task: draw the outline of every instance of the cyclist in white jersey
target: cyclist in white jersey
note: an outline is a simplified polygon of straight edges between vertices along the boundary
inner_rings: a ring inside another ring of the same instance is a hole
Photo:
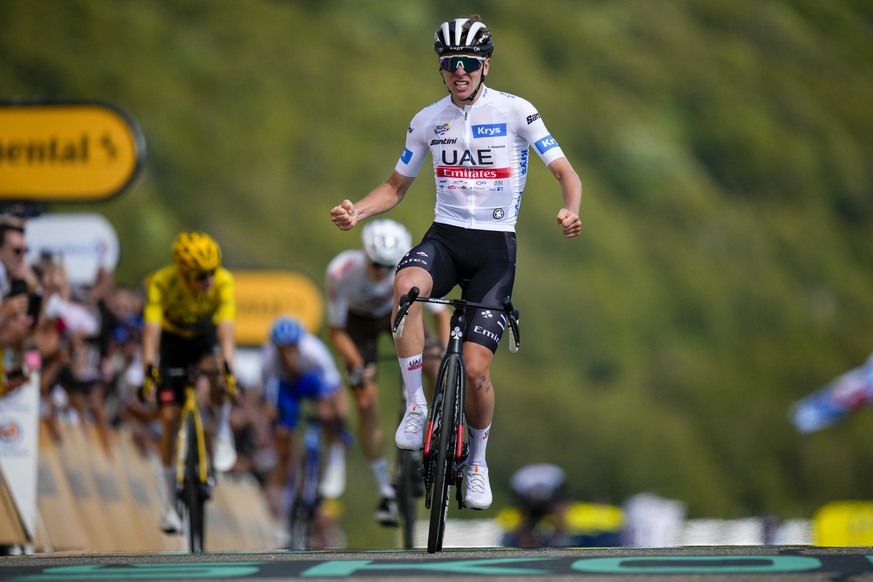
[[[490,30],[475,16],[444,22],[435,33],[434,49],[439,57],[440,75],[450,95],[418,112],[407,130],[405,147],[390,177],[355,204],[347,199],[331,210],[331,219],[340,230],[350,230],[360,221],[394,208],[405,196],[430,150],[433,160],[436,189],[435,221],[423,240],[401,260],[395,280],[395,309],[400,296],[416,285],[423,295],[442,296],[459,284],[466,299],[498,304],[513,291],[516,247],[515,227],[528,168],[528,151],[531,146],[561,186],[563,204],[555,218],[565,237],[577,237],[581,231],[579,212],[582,190],[580,179],[534,107],[524,99],[490,89],[484,84],[494,47]],[[506,319],[477,312],[469,314],[464,346],[468,386],[465,409],[471,445],[465,472],[465,505],[480,510],[490,506],[492,497],[485,454],[494,412],[494,393],[489,369]],[[420,302],[411,306],[403,336],[395,342],[410,405],[394,437],[399,448],[421,449],[427,409],[420,373],[408,365],[420,358],[424,344]]]
[[[411,235],[403,225],[390,219],[370,221],[362,232],[363,248],[343,251],[330,262],[326,270],[328,337],[334,350],[346,366],[349,386],[352,391],[358,414],[358,435],[362,450],[370,465],[380,496],[380,500],[375,513],[376,520],[384,526],[397,526],[399,519],[395,490],[390,481],[387,461],[384,452],[384,439],[378,416],[377,362],[379,337],[390,332],[394,282],[394,271],[398,262],[412,245]],[[448,338],[449,311],[441,306],[433,310],[444,346]],[[431,365],[430,377],[435,377],[439,358],[430,358],[427,363]]]

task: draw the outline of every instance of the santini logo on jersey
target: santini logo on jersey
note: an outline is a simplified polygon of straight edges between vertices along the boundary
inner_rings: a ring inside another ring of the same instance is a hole
[[[557,141],[550,135],[537,141],[535,145],[539,152],[542,154],[551,149],[558,146]]]
[[[503,136],[507,136],[507,127],[505,123],[501,124],[496,124],[476,125],[472,126],[472,134],[473,138],[490,138]]]
[[[446,178],[477,179],[491,180],[511,177],[512,173],[510,168],[475,168],[456,166],[438,166],[436,169],[436,176]]]
[[[413,155],[413,152],[407,148],[404,148],[404,149],[400,157],[400,160],[405,164],[409,164],[410,161]]]

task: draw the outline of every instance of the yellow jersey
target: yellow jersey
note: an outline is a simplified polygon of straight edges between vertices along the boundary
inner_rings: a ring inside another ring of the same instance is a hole
[[[223,321],[234,321],[236,309],[233,277],[229,270],[220,267],[216,270],[212,287],[206,292],[196,292],[189,286],[174,263],[155,271],[149,278],[146,304],[144,310],[144,319],[146,323],[160,323],[163,329],[186,338],[192,338],[205,333]]]

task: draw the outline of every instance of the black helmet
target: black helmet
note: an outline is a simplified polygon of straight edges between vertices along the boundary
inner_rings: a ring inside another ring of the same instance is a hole
[[[471,18],[458,18],[452,21],[443,22],[435,34],[434,49],[438,56],[450,53],[474,53],[486,57],[490,57],[494,49],[494,45],[491,35],[485,24],[478,20],[478,15]]]

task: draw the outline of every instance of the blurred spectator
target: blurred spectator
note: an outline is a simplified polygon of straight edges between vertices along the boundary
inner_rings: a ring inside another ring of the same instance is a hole
[[[0,396],[7,395],[29,381],[31,371],[39,367],[38,354],[35,360],[26,358],[32,344],[28,341],[31,337],[34,322],[38,313],[38,296],[28,293],[24,282],[16,280],[0,306],[0,311],[3,315],[0,324],[0,373]]]
[[[9,293],[12,280],[17,278],[26,282],[29,291],[34,292],[38,291],[39,283],[37,277],[26,260],[27,248],[25,241],[25,233],[23,225],[4,222],[0,222],[0,293],[4,296]]]
[[[101,333],[101,318],[96,306],[86,302],[88,295],[82,291],[75,298],[70,287],[64,265],[56,261],[39,266],[43,291],[47,297],[43,313],[44,321],[39,325],[38,340],[43,358],[46,363],[42,385],[45,395],[58,383],[66,392],[70,402],[83,422],[93,422],[96,428],[100,444],[107,456],[111,456],[110,425],[105,406],[106,380],[100,348]]]

